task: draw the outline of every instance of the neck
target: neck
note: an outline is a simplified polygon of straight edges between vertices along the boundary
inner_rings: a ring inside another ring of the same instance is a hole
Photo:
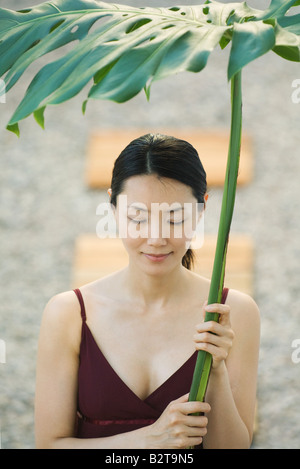
[[[147,306],[157,306],[161,308],[167,306],[172,301],[186,289],[188,279],[187,278],[188,271],[181,265],[176,269],[164,276],[159,276],[149,275],[131,268],[130,263],[126,271],[127,277],[126,282],[129,290],[134,297],[142,302]]]

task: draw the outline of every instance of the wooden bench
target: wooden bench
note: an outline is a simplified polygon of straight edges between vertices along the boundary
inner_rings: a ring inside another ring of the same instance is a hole
[[[76,239],[75,246],[75,251],[72,276],[72,288],[76,288],[102,277],[111,274],[117,270],[126,266],[128,262],[128,255],[121,240],[117,238],[98,238],[96,234],[82,234]],[[254,249],[252,239],[245,235],[231,234],[228,249],[225,280],[226,286],[242,291],[251,295],[253,294],[253,267]],[[195,250],[196,258],[194,271],[210,279],[212,270],[215,250],[216,236],[206,234],[202,248]]]
[[[92,133],[88,141],[86,167],[85,170],[85,180],[88,187],[95,189],[106,189],[110,188],[112,171],[114,162],[124,148],[134,139],[149,132],[144,130],[107,130]],[[161,133],[168,134],[186,140],[195,147],[203,164],[207,174],[207,178],[208,186],[222,186],[224,182],[228,150],[229,137],[227,132],[221,131],[206,131],[174,129],[161,131]],[[252,142],[249,136],[243,135],[242,140],[239,175],[238,180],[239,185],[247,184],[252,180],[253,174]]]

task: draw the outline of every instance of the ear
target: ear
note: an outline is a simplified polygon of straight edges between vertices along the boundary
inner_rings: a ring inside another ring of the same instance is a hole
[[[208,198],[208,193],[205,193],[204,198],[203,196],[204,202],[198,205],[202,206],[201,207],[201,210],[198,211],[197,223],[199,222],[204,214],[205,208],[206,210],[206,205]]]

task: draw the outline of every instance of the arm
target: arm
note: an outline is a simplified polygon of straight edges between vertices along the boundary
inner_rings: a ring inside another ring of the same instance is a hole
[[[188,447],[200,445],[206,432],[207,418],[203,416],[191,416],[192,413],[209,413],[210,407],[207,403],[193,402],[188,402],[188,394],[171,402],[167,407],[161,416],[154,424],[132,431],[104,438],[79,439],[72,437],[66,437],[57,439],[52,446],[55,449],[152,449],[184,449]]]
[[[249,448],[252,440],[254,416],[255,412],[257,371],[258,361],[260,330],[259,312],[255,303],[249,296],[233,291],[230,296],[230,305],[214,305],[213,310],[220,313],[220,323],[203,323],[197,327],[198,331],[195,337],[196,341],[196,347],[210,352],[213,357],[213,363],[205,400],[211,405],[211,411],[209,417],[208,432],[204,439],[204,448]],[[214,335],[209,333],[214,331]]]
[[[36,375],[35,416],[35,435],[37,448],[49,448],[54,447],[57,440],[66,436],[74,436],[76,417],[77,384],[78,354],[80,341],[81,321],[79,305],[73,292],[66,292],[53,297],[46,306],[43,314],[39,338]]]
[[[207,403],[188,402],[188,395],[184,396],[170,403],[161,416],[154,424],[129,432],[109,437],[101,438],[82,439],[76,438],[75,428],[77,405],[77,380],[81,334],[81,320],[78,302],[73,292],[65,292],[52,298],[47,305],[44,312],[41,326],[38,351],[35,411],[35,422],[36,444],[37,448],[52,449],[102,449],[175,448],[183,448],[200,444],[206,432],[207,421],[206,417],[188,415],[195,412],[207,412],[211,409]]]

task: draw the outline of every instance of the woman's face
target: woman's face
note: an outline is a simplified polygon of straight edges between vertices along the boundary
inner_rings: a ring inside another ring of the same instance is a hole
[[[152,274],[165,273],[181,265],[181,260],[189,246],[196,225],[199,206],[196,199],[193,195],[190,187],[173,179],[165,178],[158,178],[155,174],[130,177],[125,183],[123,191],[117,198],[116,209],[115,213],[120,236],[129,255],[130,261],[147,273]]]

